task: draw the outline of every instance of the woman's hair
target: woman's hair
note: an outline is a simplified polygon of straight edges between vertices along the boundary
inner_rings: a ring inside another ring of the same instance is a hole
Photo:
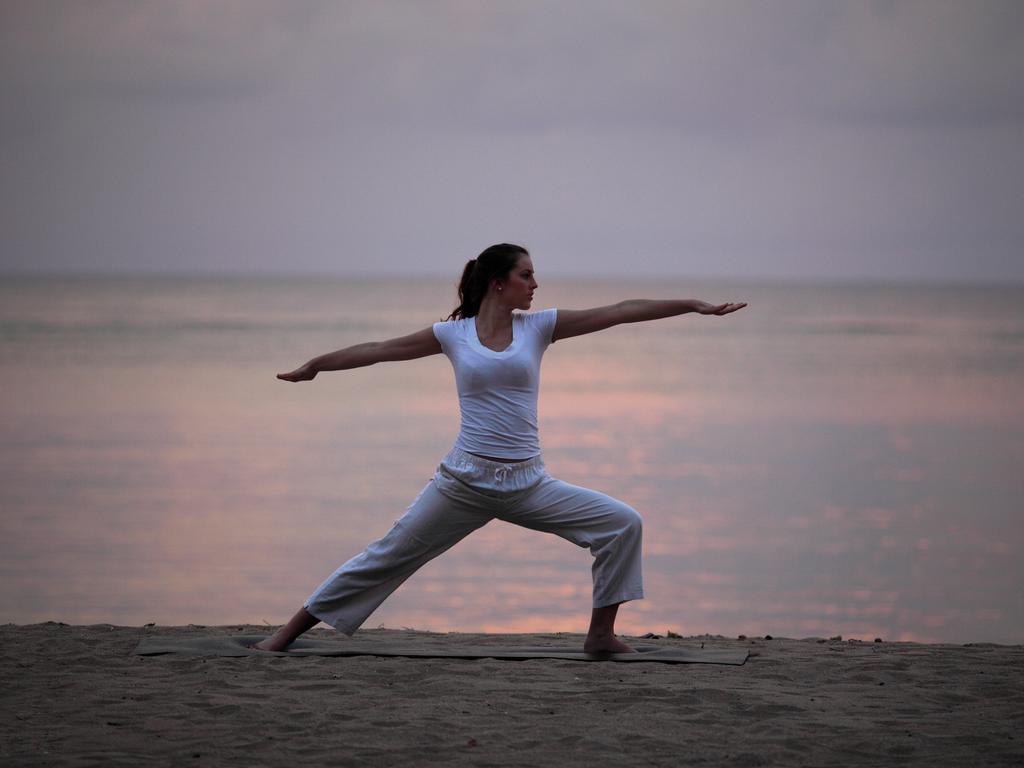
[[[458,295],[460,303],[446,319],[455,320],[473,317],[478,314],[482,300],[486,294],[492,279],[504,279],[514,267],[521,257],[529,254],[525,247],[513,244],[504,243],[489,246],[475,259],[468,261],[464,269],[458,287]]]

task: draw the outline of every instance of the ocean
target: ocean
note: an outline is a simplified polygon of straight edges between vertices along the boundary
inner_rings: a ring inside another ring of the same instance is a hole
[[[646,598],[620,609],[618,632],[845,637],[936,642],[1024,643],[1024,285],[829,284],[543,278],[533,307],[583,308],[635,297],[749,301],[747,309],[725,317],[686,315],[559,341],[544,354],[540,402],[541,443],[552,475],[620,497],[643,515]],[[0,620],[8,622],[211,624],[282,623],[332,570],[388,530],[422,488],[458,433],[458,409],[450,363],[442,356],[319,375],[314,382],[288,383],[274,377],[325,351],[420,330],[447,315],[455,304],[452,280],[438,278],[58,276],[0,277],[0,368],[4,390],[0,429]],[[494,521],[416,573],[365,625],[444,631],[585,631],[590,613],[590,553],[563,540]]]

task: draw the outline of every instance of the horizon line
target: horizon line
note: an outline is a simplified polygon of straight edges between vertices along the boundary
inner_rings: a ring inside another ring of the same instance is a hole
[[[663,274],[630,274],[598,271],[581,276],[578,270],[553,270],[545,272],[544,276],[556,281],[568,279],[596,283],[627,280],[636,283],[690,281],[701,283],[721,283],[817,286],[904,286],[1024,288],[1024,277],[930,277],[858,275],[812,275],[760,274],[744,275],[667,273]],[[329,271],[325,270],[286,271],[266,269],[243,271],[185,269],[181,270],[105,269],[58,270],[54,269],[0,269],[0,279],[40,278],[89,279],[134,279],[289,280],[340,280],[352,278],[371,281],[418,279],[444,280],[456,285],[459,276],[435,270],[408,271],[398,274],[372,270]]]

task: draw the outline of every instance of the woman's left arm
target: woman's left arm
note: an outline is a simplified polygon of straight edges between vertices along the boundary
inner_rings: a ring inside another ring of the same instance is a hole
[[[599,331],[616,325],[658,319],[693,312],[708,315],[726,315],[747,306],[747,302],[731,303],[715,305],[699,300],[661,300],[629,299],[613,305],[582,310],[558,310],[555,327],[552,334],[552,341]]]

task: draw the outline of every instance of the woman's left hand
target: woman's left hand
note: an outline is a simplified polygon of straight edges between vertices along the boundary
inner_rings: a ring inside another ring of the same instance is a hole
[[[705,302],[697,302],[696,311],[701,314],[708,315],[725,315],[734,312],[747,306],[747,302],[729,303],[715,305]]]

